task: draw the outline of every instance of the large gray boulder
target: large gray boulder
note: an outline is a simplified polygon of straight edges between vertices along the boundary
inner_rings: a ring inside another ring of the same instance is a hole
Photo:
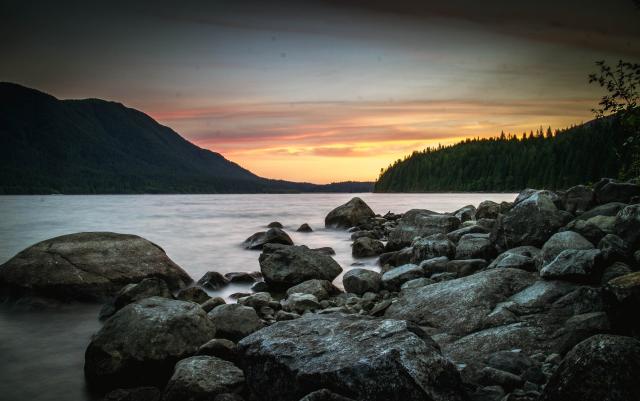
[[[564,231],[552,235],[545,243],[542,248],[542,260],[543,264],[548,264],[554,259],[563,251],[569,249],[581,250],[594,249],[594,245],[581,235],[572,231]]]
[[[93,336],[85,354],[85,375],[90,386],[110,388],[146,384],[156,384],[165,382],[172,373],[174,364],[179,360],[195,354],[200,346],[215,337],[215,327],[203,309],[195,303],[168,299],[159,297],[152,297],[127,305],[106,321],[103,327]]]
[[[290,246],[269,244],[265,246],[262,253],[259,258],[260,267],[265,281],[271,288],[280,289],[285,289],[308,280],[317,279],[332,281],[342,272],[342,268],[338,264],[331,256],[310,249],[305,246]]]
[[[244,384],[244,373],[232,363],[212,356],[203,356],[189,357],[180,361],[175,366],[175,370],[164,391],[162,401],[202,401],[213,400],[218,394],[237,394],[242,391]]]
[[[293,245],[293,241],[285,231],[280,228],[274,227],[265,232],[258,232],[252,235],[243,242],[243,246],[247,249],[262,249],[265,244],[274,244]]]
[[[398,291],[404,282],[425,276],[423,269],[417,265],[413,264],[407,264],[395,268],[386,272],[382,275],[382,285],[386,288],[394,291]]]
[[[569,249],[562,252],[554,259],[540,270],[540,276],[545,279],[558,279],[579,282],[599,282],[604,267],[603,262],[602,252],[597,249],[579,250]]]
[[[541,190],[525,198],[504,214],[500,215],[491,233],[491,239],[501,251],[519,246],[526,245],[541,247],[548,239],[571,219],[572,214],[558,209],[551,198]]]
[[[640,340],[629,337],[610,335],[595,335],[576,345],[566,356],[545,387],[540,398],[541,401],[575,400],[586,401],[628,401],[640,399],[640,391]]]
[[[461,237],[456,247],[455,254],[455,259],[474,259],[478,258],[483,259],[490,259],[494,257],[496,252],[495,248],[491,241],[490,242],[489,234],[467,234]]]
[[[450,215],[436,213],[428,210],[418,209],[412,209],[404,214],[402,218],[398,220],[398,224],[396,228],[392,229],[389,234],[389,243],[393,244],[395,248],[399,249],[410,244],[416,237],[426,237],[435,234],[446,234],[459,228],[461,223],[457,217]]]
[[[485,326],[489,320],[488,316],[498,303],[505,301],[512,295],[532,284],[535,280],[535,276],[522,270],[505,268],[484,271],[462,278],[433,284],[415,289],[401,292],[398,302],[393,303],[386,311],[385,317],[395,319],[406,319],[420,325],[438,327],[442,331],[452,335],[465,335],[473,332]]]
[[[412,243],[412,254],[411,261],[414,263],[420,263],[421,261],[440,257],[454,258],[456,250],[456,245],[450,240],[444,234],[440,233],[417,239]]]
[[[325,226],[335,228],[347,228],[359,225],[365,222],[370,218],[375,216],[375,214],[372,210],[363,200],[358,197],[354,197],[349,202],[334,209],[325,217]]]
[[[472,205],[467,205],[453,212],[452,215],[456,217],[463,223],[467,221],[474,220],[476,219],[476,207]]]
[[[333,314],[306,316],[295,320],[276,323],[242,340],[238,345],[249,392],[253,397],[266,401],[297,401],[310,392],[324,388],[360,401],[409,401],[416,400],[453,401],[466,400],[458,373],[453,364],[442,356],[436,343],[419,328],[405,321],[369,319],[360,317]]]
[[[486,218],[491,219],[496,219],[500,213],[501,209],[499,204],[493,201],[487,200],[480,203],[476,211],[475,217],[478,219]]]
[[[258,330],[263,327],[263,323],[257,314],[254,308],[238,304],[225,304],[214,307],[207,315],[213,323],[216,329],[216,338],[224,338],[233,341],[237,341]]]
[[[622,239],[634,249],[640,248],[640,204],[633,204],[635,205],[626,206],[618,212],[615,218],[615,231]]]
[[[378,292],[381,288],[381,274],[375,271],[366,269],[356,268],[346,272],[343,277],[343,284],[346,292],[362,295],[366,292]]]
[[[102,301],[114,295],[125,285],[139,282],[146,278],[154,277],[164,280],[172,291],[184,287],[192,281],[188,274],[172,261],[160,247],[139,236],[106,232],[86,232],[61,236],[40,242],[22,251],[0,267],[0,288],[5,296],[39,296],[63,300]]]

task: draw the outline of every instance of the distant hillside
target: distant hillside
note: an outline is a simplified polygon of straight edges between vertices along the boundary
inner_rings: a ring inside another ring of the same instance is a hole
[[[615,152],[625,139],[616,119],[609,118],[590,122],[553,133],[540,131],[536,134],[528,134],[524,140],[521,136],[502,135],[496,138],[466,140],[455,145],[446,147],[430,148],[414,153],[403,160],[399,160],[382,172],[374,187],[376,192],[494,191],[518,191],[526,187],[557,189],[594,181],[602,177],[616,177],[622,164]]]
[[[47,94],[12,83],[0,83],[0,194],[41,194],[58,193],[73,194],[96,193],[236,193],[251,192],[355,192],[371,190],[373,183],[347,183],[318,185],[261,178],[214,152],[197,147],[166,126],[161,125],[146,114],[118,103],[96,99],[76,100],[59,100]]]

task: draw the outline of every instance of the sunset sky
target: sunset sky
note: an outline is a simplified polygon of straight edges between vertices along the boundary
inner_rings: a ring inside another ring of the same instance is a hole
[[[640,13],[631,0],[583,1],[441,1],[248,1],[175,2],[162,1],[132,2],[111,1],[87,6],[85,2],[37,2],[0,1],[0,51],[0,81],[15,82],[51,93],[58,98],[100,98],[117,101],[143,111],[196,144],[213,150],[264,177],[322,183],[347,180],[372,180],[392,161],[425,146],[451,143],[466,137],[497,135],[502,130],[519,134],[541,126],[559,128],[589,120],[601,90],[587,83],[587,75],[595,70],[595,59],[640,61]]]

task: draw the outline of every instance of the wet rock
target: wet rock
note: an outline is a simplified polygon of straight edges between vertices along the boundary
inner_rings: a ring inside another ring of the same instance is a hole
[[[125,306],[131,303],[147,298],[155,296],[167,298],[172,298],[172,294],[167,285],[163,280],[156,278],[147,278],[136,284],[130,284],[122,288],[111,302],[105,305],[100,314],[101,319],[107,318]]]
[[[638,378],[640,374],[640,341],[629,337],[609,335],[596,335],[582,342],[570,351],[562,362],[545,387],[540,398],[541,401],[569,400],[594,401],[626,401],[636,399],[640,393],[640,382]]]
[[[446,234],[459,228],[461,223],[457,217],[449,215],[440,214],[427,210],[417,209],[413,209],[404,214],[402,218],[398,221],[398,226],[389,233],[389,241],[387,246],[393,248],[392,250],[398,250],[409,245],[417,237],[427,237],[434,234]]]
[[[308,280],[301,283],[288,289],[286,293],[290,295],[295,293],[310,294],[316,297],[320,301],[327,299],[340,293],[341,291],[336,287],[328,280],[324,280],[312,279],[313,280]]]
[[[206,400],[210,400],[218,395],[228,393],[241,393],[244,383],[244,373],[232,363],[212,356],[194,356],[180,361],[176,364],[174,372],[164,391],[163,401]]]
[[[520,351],[500,351],[490,355],[487,359],[487,365],[493,368],[511,373],[515,375],[521,375],[533,366],[534,366],[534,362],[527,355]]]
[[[354,197],[349,202],[334,209],[325,217],[325,227],[342,228],[346,228],[353,227],[365,222],[366,220],[375,216],[375,214],[367,204],[363,200],[358,197]]]
[[[456,259],[490,259],[494,257],[496,250],[489,238],[489,234],[467,234],[461,237],[456,247],[455,256]]]
[[[212,339],[200,347],[197,352],[197,355],[211,356],[235,363],[237,359],[237,353],[236,344],[230,340],[224,339]]]
[[[394,267],[396,267],[405,264],[410,263],[411,259],[413,256],[413,248],[406,248],[401,250],[393,252],[387,252],[380,255],[379,260],[379,265],[382,266],[388,265]]]
[[[555,259],[540,270],[540,276],[545,279],[558,279],[579,282],[595,282],[599,281],[603,268],[603,260],[601,251],[596,249],[586,250],[578,250],[570,249],[561,252]]]
[[[329,247],[320,247],[322,248],[318,248],[312,249],[313,251],[321,253],[327,255],[331,256],[336,254],[335,250],[333,248]]]
[[[614,202],[629,203],[632,198],[640,195],[640,186],[629,183],[621,183],[610,181],[603,185],[595,187],[595,196],[598,203],[603,204]]]
[[[571,214],[564,211],[558,210],[551,198],[541,192],[532,195],[517,204],[505,214],[500,216],[491,234],[491,239],[501,251],[519,246],[528,245],[540,247],[557,231],[571,220]]]
[[[465,234],[486,234],[490,233],[490,229],[474,224],[476,225],[470,225],[453,231],[447,234],[447,238],[456,244]]]
[[[237,304],[224,304],[216,307],[208,313],[208,317],[213,323],[216,329],[216,338],[224,338],[233,341],[237,341],[262,328],[263,324],[256,312],[253,308]]]
[[[574,214],[581,214],[593,207],[595,203],[595,195],[592,189],[583,185],[577,185],[567,190],[563,196],[564,210]]]
[[[278,400],[286,401],[299,399],[310,392],[324,388],[344,394],[353,399],[375,401],[414,400],[455,401],[465,399],[460,379],[455,367],[439,353],[438,346],[419,328],[404,321],[369,319],[336,314],[307,316],[289,322],[279,322],[247,337],[237,345],[241,352],[249,393],[265,401]]]
[[[265,232],[258,232],[252,235],[243,242],[243,246],[247,249],[262,249],[265,244],[272,244],[293,245],[293,242],[287,233],[280,228],[274,227]]]
[[[267,292],[269,291],[269,287],[267,283],[263,281],[257,281],[259,282],[255,282],[251,287],[251,291],[258,292]]]
[[[373,239],[379,239],[380,235],[376,232],[369,230],[359,230],[361,231],[356,231],[351,234],[351,239],[354,240],[365,237]]]
[[[456,250],[455,244],[448,239],[445,234],[435,234],[422,238],[416,239],[412,245],[413,252],[411,260],[414,263],[419,263],[424,260],[445,256],[451,259],[454,257]]]
[[[231,272],[225,274],[224,277],[231,283],[254,283],[262,278],[262,274],[259,272]]]
[[[496,219],[500,213],[500,206],[498,203],[488,200],[480,203],[476,211],[476,218],[479,219],[485,218],[492,219]]]
[[[205,291],[198,287],[190,287],[179,291],[175,298],[180,300],[193,302],[201,304],[207,301],[211,298]]]
[[[212,297],[200,305],[202,309],[206,312],[210,311],[217,306],[221,305],[226,303],[224,299],[220,297]]]
[[[346,272],[343,277],[343,283],[345,291],[359,295],[361,295],[367,292],[377,292],[380,290],[382,283],[382,277],[380,273],[366,269],[356,268],[358,269],[353,269]]]
[[[313,232],[313,229],[306,223],[304,223],[295,231],[300,232]]]
[[[34,296],[61,300],[90,301],[103,301],[113,296],[125,285],[139,282],[146,278],[159,278],[166,282],[170,290],[176,290],[184,287],[192,281],[188,274],[173,262],[160,247],[138,236],[105,232],[87,232],[66,235],[43,241],[23,250],[0,267],[0,289],[3,297]]]
[[[265,280],[270,287],[284,289],[311,279],[318,279],[332,281],[342,272],[342,269],[330,256],[311,250],[305,246],[295,246],[267,245],[263,251],[259,258],[260,267]]]
[[[570,231],[562,231],[564,232],[559,232],[551,236],[545,243],[542,248],[542,260],[543,264],[547,264],[554,260],[562,251],[570,249],[577,250],[584,250],[593,249],[594,245],[578,233]]]
[[[93,336],[85,354],[85,375],[89,384],[95,387],[110,388],[121,386],[162,383],[168,379],[176,361],[194,354],[202,344],[214,337],[215,327],[201,307],[193,303],[157,297],[152,297],[127,305],[106,321],[103,327]]]
[[[381,241],[367,237],[360,237],[354,241],[352,248],[352,257],[369,257],[376,256],[384,252],[384,245]]]
[[[303,314],[308,311],[313,311],[321,309],[320,305],[317,298],[311,294],[307,294],[293,293],[288,296],[286,300],[282,301],[282,306],[283,310],[299,314]]]
[[[267,225],[268,228],[277,228],[282,229],[283,227],[283,226],[280,222],[274,221],[276,222],[272,222]]]
[[[203,277],[198,280],[198,284],[204,288],[211,290],[217,290],[225,286],[229,283],[228,279],[226,278],[220,273],[216,271],[210,271],[204,274]]]
[[[393,291],[398,291],[403,283],[410,280],[422,277],[424,277],[424,273],[421,267],[414,264],[407,264],[393,269],[383,274],[381,280],[383,287]]]
[[[449,258],[445,256],[439,257],[425,260],[420,263],[419,266],[423,271],[426,277],[430,277],[435,274],[448,272],[448,266]]]

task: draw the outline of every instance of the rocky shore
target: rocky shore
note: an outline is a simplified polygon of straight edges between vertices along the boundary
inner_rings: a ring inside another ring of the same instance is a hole
[[[26,249],[0,267],[0,296],[9,302],[104,302],[100,316],[105,322],[86,348],[84,373],[89,386],[108,400],[271,400],[312,401],[381,400],[480,401],[631,401],[640,399],[640,197],[638,184],[604,179],[591,186],[577,186],[561,192],[526,189],[511,203],[484,202],[444,214],[424,209],[378,215],[358,197],[328,213],[324,222],[327,228],[342,230],[353,239],[352,253],[355,258],[378,257],[379,271],[355,267],[344,272],[341,283],[335,280],[344,270],[332,257],[331,248],[313,249],[294,243],[278,222],[270,223],[266,231],[253,234],[241,245],[259,252],[260,272],[222,274],[213,270],[195,282],[157,246],[137,236],[111,233],[81,233],[50,239]],[[253,282],[252,293],[236,294],[232,303],[206,293],[234,282]],[[313,236],[313,228],[304,223],[298,231]]]

